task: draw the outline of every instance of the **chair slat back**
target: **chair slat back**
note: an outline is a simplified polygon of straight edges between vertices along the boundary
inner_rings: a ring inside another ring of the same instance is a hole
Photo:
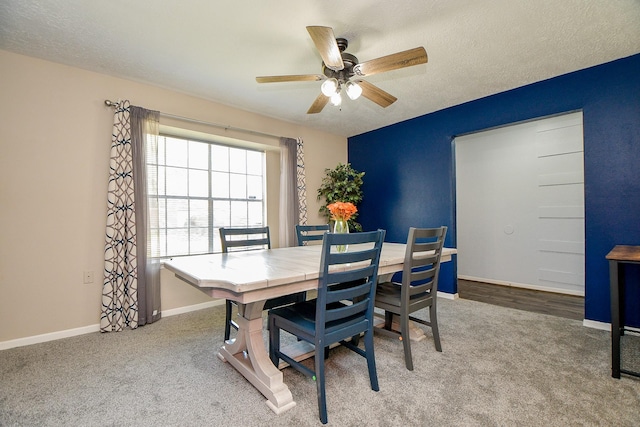
[[[325,233],[330,231],[329,224],[313,225],[296,225],[296,230],[298,246],[302,246],[307,244],[312,241],[322,241]]]
[[[372,322],[375,293],[381,249],[385,234],[384,229],[372,232],[368,232],[344,234],[326,233],[324,237],[320,269],[319,284],[316,308],[316,330],[318,336],[331,332],[331,322],[348,319],[353,325],[353,330],[362,329],[364,322]],[[339,253],[335,250],[335,245],[348,245],[348,252]],[[344,334],[344,338],[354,335],[343,325],[339,333]],[[357,268],[350,270],[345,270],[345,264],[357,264]],[[351,301],[351,305],[335,304],[339,301]]]
[[[407,300],[416,295],[428,292],[436,293],[443,245],[447,230],[446,226],[435,228],[417,228],[411,227],[409,231],[403,273],[402,299]]]
[[[219,228],[223,254],[229,252],[229,248],[233,251],[239,251],[261,249],[271,249],[269,227],[264,227],[227,228],[223,227]]]

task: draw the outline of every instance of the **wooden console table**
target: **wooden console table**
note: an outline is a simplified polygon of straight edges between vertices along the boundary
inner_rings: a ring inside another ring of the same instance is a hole
[[[612,360],[612,377],[619,378],[621,373],[640,377],[640,373],[627,370],[621,369],[620,350],[620,337],[625,333],[625,315],[624,311],[625,305],[625,271],[624,264],[640,264],[640,246],[629,246],[617,245],[607,254],[606,258],[609,262],[610,278],[611,312]]]

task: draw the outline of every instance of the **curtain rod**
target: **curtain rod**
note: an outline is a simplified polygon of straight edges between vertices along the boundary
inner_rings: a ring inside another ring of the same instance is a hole
[[[281,136],[235,127],[228,125],[226,125],[189,118],[160,112],[160,116],[163,117],[187,122],[191,123],[204,125],[218,128],[226,130],[236,131],[249,134],[279,139],[281,138]],[[115,107],[120,103],[109,100],[105,100],[104,102],[106,106]]]

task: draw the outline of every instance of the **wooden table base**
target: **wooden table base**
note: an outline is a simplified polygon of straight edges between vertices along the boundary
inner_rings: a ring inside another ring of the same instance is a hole
[[[424,330],[416,325],[417,324],[409,319],[409,336],[411,341],[418,342],[424,340],[426,337]],[[383,328],[385,323],[384,317],[375,313],[373,321],[375,327]],[[392,329],[399,332],[400,330],[399,316],[394,314],[392,322]]]
[[[222,360],[231,364],[268,399],[266,403],[275,413],[279,414],[293,408],[296,404],[288,387],[283,380],[283,373],[275,367],[269,358],[263,339],[263,321],[262,314],[264,301],[254,303],[244,304],[238,304],[240,312],[238,319],[238,332],[236,340],[230,340],[219,350],[218,357]]]

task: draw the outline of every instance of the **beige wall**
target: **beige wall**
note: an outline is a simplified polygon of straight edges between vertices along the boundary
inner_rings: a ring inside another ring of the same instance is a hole
[[[114,111],[104,105],[104,100],[129,99],[133,104],[175,115],[278,135],[304,138],[310,223],[321,221],[315,196],[325,170],[347,160],[346,138],[318,131],[235,109],[173,91],[48,62],[0,50],[0,215],[0,349],[42,334],[58,335],[76,328],[89,330],[99,323],[100,310],[109,150]],[[162,309],[169,310],[210,301],[204,294],[163,271],[162,278]],[[268,162],[268,222],[277,237],[278,175],[278,153],[270,151]],[[164,124],[250,140],[277,147],[278,139],[257,137],[162,119]],[[94,284],[83,284],[83,271],[95,271]]]

